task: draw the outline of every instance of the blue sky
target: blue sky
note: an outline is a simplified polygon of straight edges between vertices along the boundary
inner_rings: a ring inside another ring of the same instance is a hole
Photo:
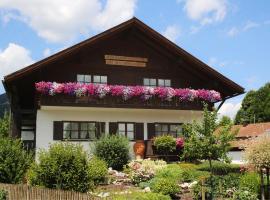
[[[0,0],[0,72],[1,80],[4,75],[45,57],[126,20],[134,15],[150,26],[167,37],[192,54],[244,87],[246,91],[258,88],[270,80],[270,0],[172,0],[168,1],[160,0],[87,0],[74,1],[60,0],[56,1],[48,0]],[[240,105],[243,95],[228,101],[221,110],[222,114],[233,116]],[[0,86],[0,93],[4,92],[4,87]]]

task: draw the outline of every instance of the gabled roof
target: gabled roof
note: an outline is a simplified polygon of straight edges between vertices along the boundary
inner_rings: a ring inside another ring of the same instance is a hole
[[[182,58],[187,60],[195,64],[198,69],[210,74],[220,80],[221,82],[234,91],[234,96],[240,94],[244,93],[244,88],[234,82],[213,69],[209,66],[187,52],[148,26],[138,19],[134,17],[134,18],[120,24],[97,35],[81,42],[73,46],[59,52],[51,56],[22,69],[8,75],[4,77],[4,82],[7,83],[16,79],[24,76],[33,71],[41,68],[46,65],[59,59],[74,53],[84,47],[106,39],[110,37],[115,34],[134,26],[145,33],[152,39],[160,44],[170,52],[177,55]]]
[[[268,134],[270,135],[270,122],[267,122],[263,123],[259,123],[243,125],[234,125],[232,128],[232,130],[238,130],[238,132],[234,141],[231,142],[231,146],[232,148],[241,149],[248,146],[249,144],[254,138],[262,136]]]
[[[256,137],[265,134],[267,131],[270,135],[270,122],[267,122],[263,123],[259,123],[243,125],[234,125],[232,128],[236,130],[237,129],[239,130],[237,136],[235,137],[241,138]]]

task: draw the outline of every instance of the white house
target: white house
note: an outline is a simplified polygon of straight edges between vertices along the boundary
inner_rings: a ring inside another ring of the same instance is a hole
[[[244,89],[240,86],[216,71],[155,31],[136,18],[132,19],[62,51],[6,76],[3,82],[10,102],[12,113],[12,136],[22,138],[26,148],[48,148],[49,144],[55,141],[67,140],[82,143],[87,149],[91,141],[105,134],[121,134],[126,136],[132,143],[137,140],[149,141],[155,136],[171,133],[174,137],[181,136],[181,124],[201,119],[202,115],[202,101],[208,102],[210,108],[217,102],[223,102],[227,99],[243,93]],[[151,156],[152,152],[150,143],[147,143],[146,156]]]

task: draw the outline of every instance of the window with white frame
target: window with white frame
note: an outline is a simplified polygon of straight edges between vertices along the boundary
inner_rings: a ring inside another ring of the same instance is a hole
[[[171,87],[171,80],[169,79],[162,79],[148,78],[144,78],[143,81],[143,85],[146,86],[157,87],[155,86],[164,87]]]
[[[171,87],[171,80],[169,79],[158,79],[158,86],[163,87]]]
[[[82,83],[91,83],[91,75],[83,74],[77,74],[77,82]]]
[[[135,129],[135,125],[134,123],[126,122],[119,122],[118,125],[118,132],[119,134],[124,136],[128,138],[130,140],[134,140]]]
[[[64,139],[77,140],[81,140],[92,139],[90,140],[96,139],[96,123],[94,122],[63,122],[63,137]]]
[[[99,75],[94,75],[93,78],[93,83],[100,84],[107,84],[107,76],[101,75],[103,76]]]
[[[144,78],[143,81],[144,86],[149,86],[153,87],[157,86],[157,80],[153,78]]]
[[[165,123],[155,123],[155,136],[167,135],[171,135],[176,138],[177,137],[179,137],[182,133],[182,128],[181,124]]]

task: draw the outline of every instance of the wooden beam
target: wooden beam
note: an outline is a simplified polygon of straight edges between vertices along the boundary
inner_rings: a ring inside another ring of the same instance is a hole
[[[117,60],[105,60],[105,63],[109,65],[115,65],[126,66],[141,67],[146,67],[146,63],[140,62],[125,61]]]
[[[129,61],[144,62],[148,62],[148,59],[147,58],[139,57],[131,57],[125,56],[109,55],[105,55],[105,60],[114,60]]]

